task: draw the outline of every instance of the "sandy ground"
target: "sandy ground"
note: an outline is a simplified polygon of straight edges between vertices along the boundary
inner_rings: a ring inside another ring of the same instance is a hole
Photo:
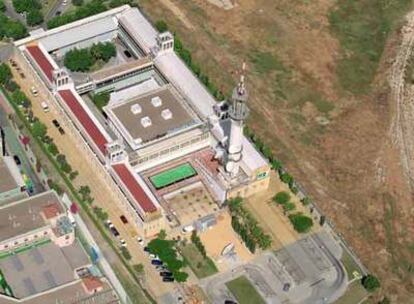
[[[201,239],[203,244],[204,244],[208,255],[216,261],[216,265],[220,271],[228,269],[229,265],[226,260],[222,258],[221,254],[224,247],[231,243],[233,243],[235,247],[235,251],[239,260],[243,262],[246,262],[250,260],[254,257],[244,245],[241,240],[238,236],[233,230],[231,226],[231,216],[226,212],[224,212],[219,215],[217,224],[210,229],[200,234]]]

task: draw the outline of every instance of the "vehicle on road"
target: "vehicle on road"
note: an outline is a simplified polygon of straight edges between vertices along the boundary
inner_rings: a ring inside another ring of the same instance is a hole
[[[145,246],[144,249],[145,252],[149,253],[149,247]]]
[[[150,253],[149,256],[151,259],[158,259],[159,257],[157,255]]]
[[[21,161],[19,157],[16,155],[14,155],[13,158],[16,164],[16,165],[20,166],[21,165]]]
[[[30,89],[33,96],[37,97],[38,96],[38,92],[36,88],[35,87],[31,87],[31,89]]]
[[[127,247],[127,244],[125,240],[123,239],[121,239],[120,242],[120,246],[123,247]]]
[[[112,226],[111,228],[110,226],[110,230],[114,237],[119,237],[120,233],[118,231],[115,227],[116,226]]]
[[[110,220],[109,219],[105,221],[106,227],[107,225],[109,229],[110,228],[114,227],[114,226]]]
[[[162,280],[164,282],[174,282],[174,278],[172,277],[163,277]]]
[[[43,110],[45,113],[49,112],[49,108],[48,104],[44,101],[42,103],[41,101],[41,106]]]
[[[132,57],[131,53],[127,50],[124,50],[124,53],[127,58],[131,58]]]
[[[238,303],[232,300],[225,300],[224,304],[238,304]]]
[[[58,129],[59,133],[62,135],[66,134],[65,133],[64,129],[60,126]]]
[[[171,272],[163,271],[159,273],[160,276],[165,277],[172,277],[173,275],[173,273]]]
[[[129,223],[128,222],[127,218],[123,215],[120,216],[121,221],[125,224]]]
[[[183,227],[182,230],[183,233],[188,233],[194,231],[195,229],[193,225],[187,225]]]
[[[55,127],[58,128],[60,127],[60,123],[55,119],[53,119],[52,122]]]
[[[163,265],[163,262],[157,259],[153,259],[152,261],[151,259],[151,264],[154,265]]]
[[[137,237],[137,242],[142,246],[144,246],[145,242],[144,241],[141,237]]]

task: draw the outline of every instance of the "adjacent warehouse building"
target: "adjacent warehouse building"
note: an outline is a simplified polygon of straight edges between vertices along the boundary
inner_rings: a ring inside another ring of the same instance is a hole
[[[174,40],[171,32],[158,33],[138,9],[127,5],[48,31],[42,31],[15,43],[24,58],[36,72],[40,81],[51,93],[60,112],[72,122],[80,132],[94,162],[98,162],[127,215],[131,217],[138,230],[145,236],[151,236],[168,227],[165,217],[175,213],[166,201],[165,196],[191,183],[200,183],[219,206],[229,197],[252,195],[268,187],[270,165],[242,134],[243,123],[247,115],[247,92],[242,79],[227,107],[220,107],[206,89],[174,51]],[[93,43],[110,41],[116,45],[118,55],[101,69],[90,73],[71,73],[60,65],[67,51],[74,48],[90,47]],[[100,112],[91,102],[91,96],[104,92],[111,95],[108,103]],[[153,182],[162,176],[163,183]]]

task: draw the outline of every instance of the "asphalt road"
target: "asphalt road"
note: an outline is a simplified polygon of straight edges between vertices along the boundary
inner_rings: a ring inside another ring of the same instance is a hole
[[[63,0],[57,0],[49,11],[44,18],[44,22],[43,27],[46,28],[47,21],[48,21],[54,17],[55,17],[58,11],[60,11],[62,14],[70,5],[70,0],[68,0],[66,5],[63,4]]]

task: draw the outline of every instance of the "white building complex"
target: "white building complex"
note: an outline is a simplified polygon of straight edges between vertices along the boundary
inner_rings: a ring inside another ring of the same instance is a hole
[[[171,32],[158,33],[138,9],[126,5],[52,30],[36,32],[29,37],[14,43],[20,52],[35,71],[39,79],[51,93],[61,114],[68,118],[76,127],[94,158],[104,170],[127,215],[133,220],[139,232],[148,237],[157,234],[159,230],[168,228],[166,218],[178,216],[168,202],[175,192],[202,187],[210,198],[219,205],[228,198],[238,196],[245,197],[268,188],[270,166],[243,134],[243,123],[247,115],[247,92],[242,78],[230,101],[217,103],[196,77],[174,51],[174,40]],[[62,65],[64,55],[69,49],[90,47],[95,43],[108,41],[115,43],[118,55],[99,70],[89,73],[70,73]],[[102,93],[110,93],[109,103],[100,110],[91,102],[91,96]],[[181,225],[188,224],[188,220],[177,218],[173,221]]]

